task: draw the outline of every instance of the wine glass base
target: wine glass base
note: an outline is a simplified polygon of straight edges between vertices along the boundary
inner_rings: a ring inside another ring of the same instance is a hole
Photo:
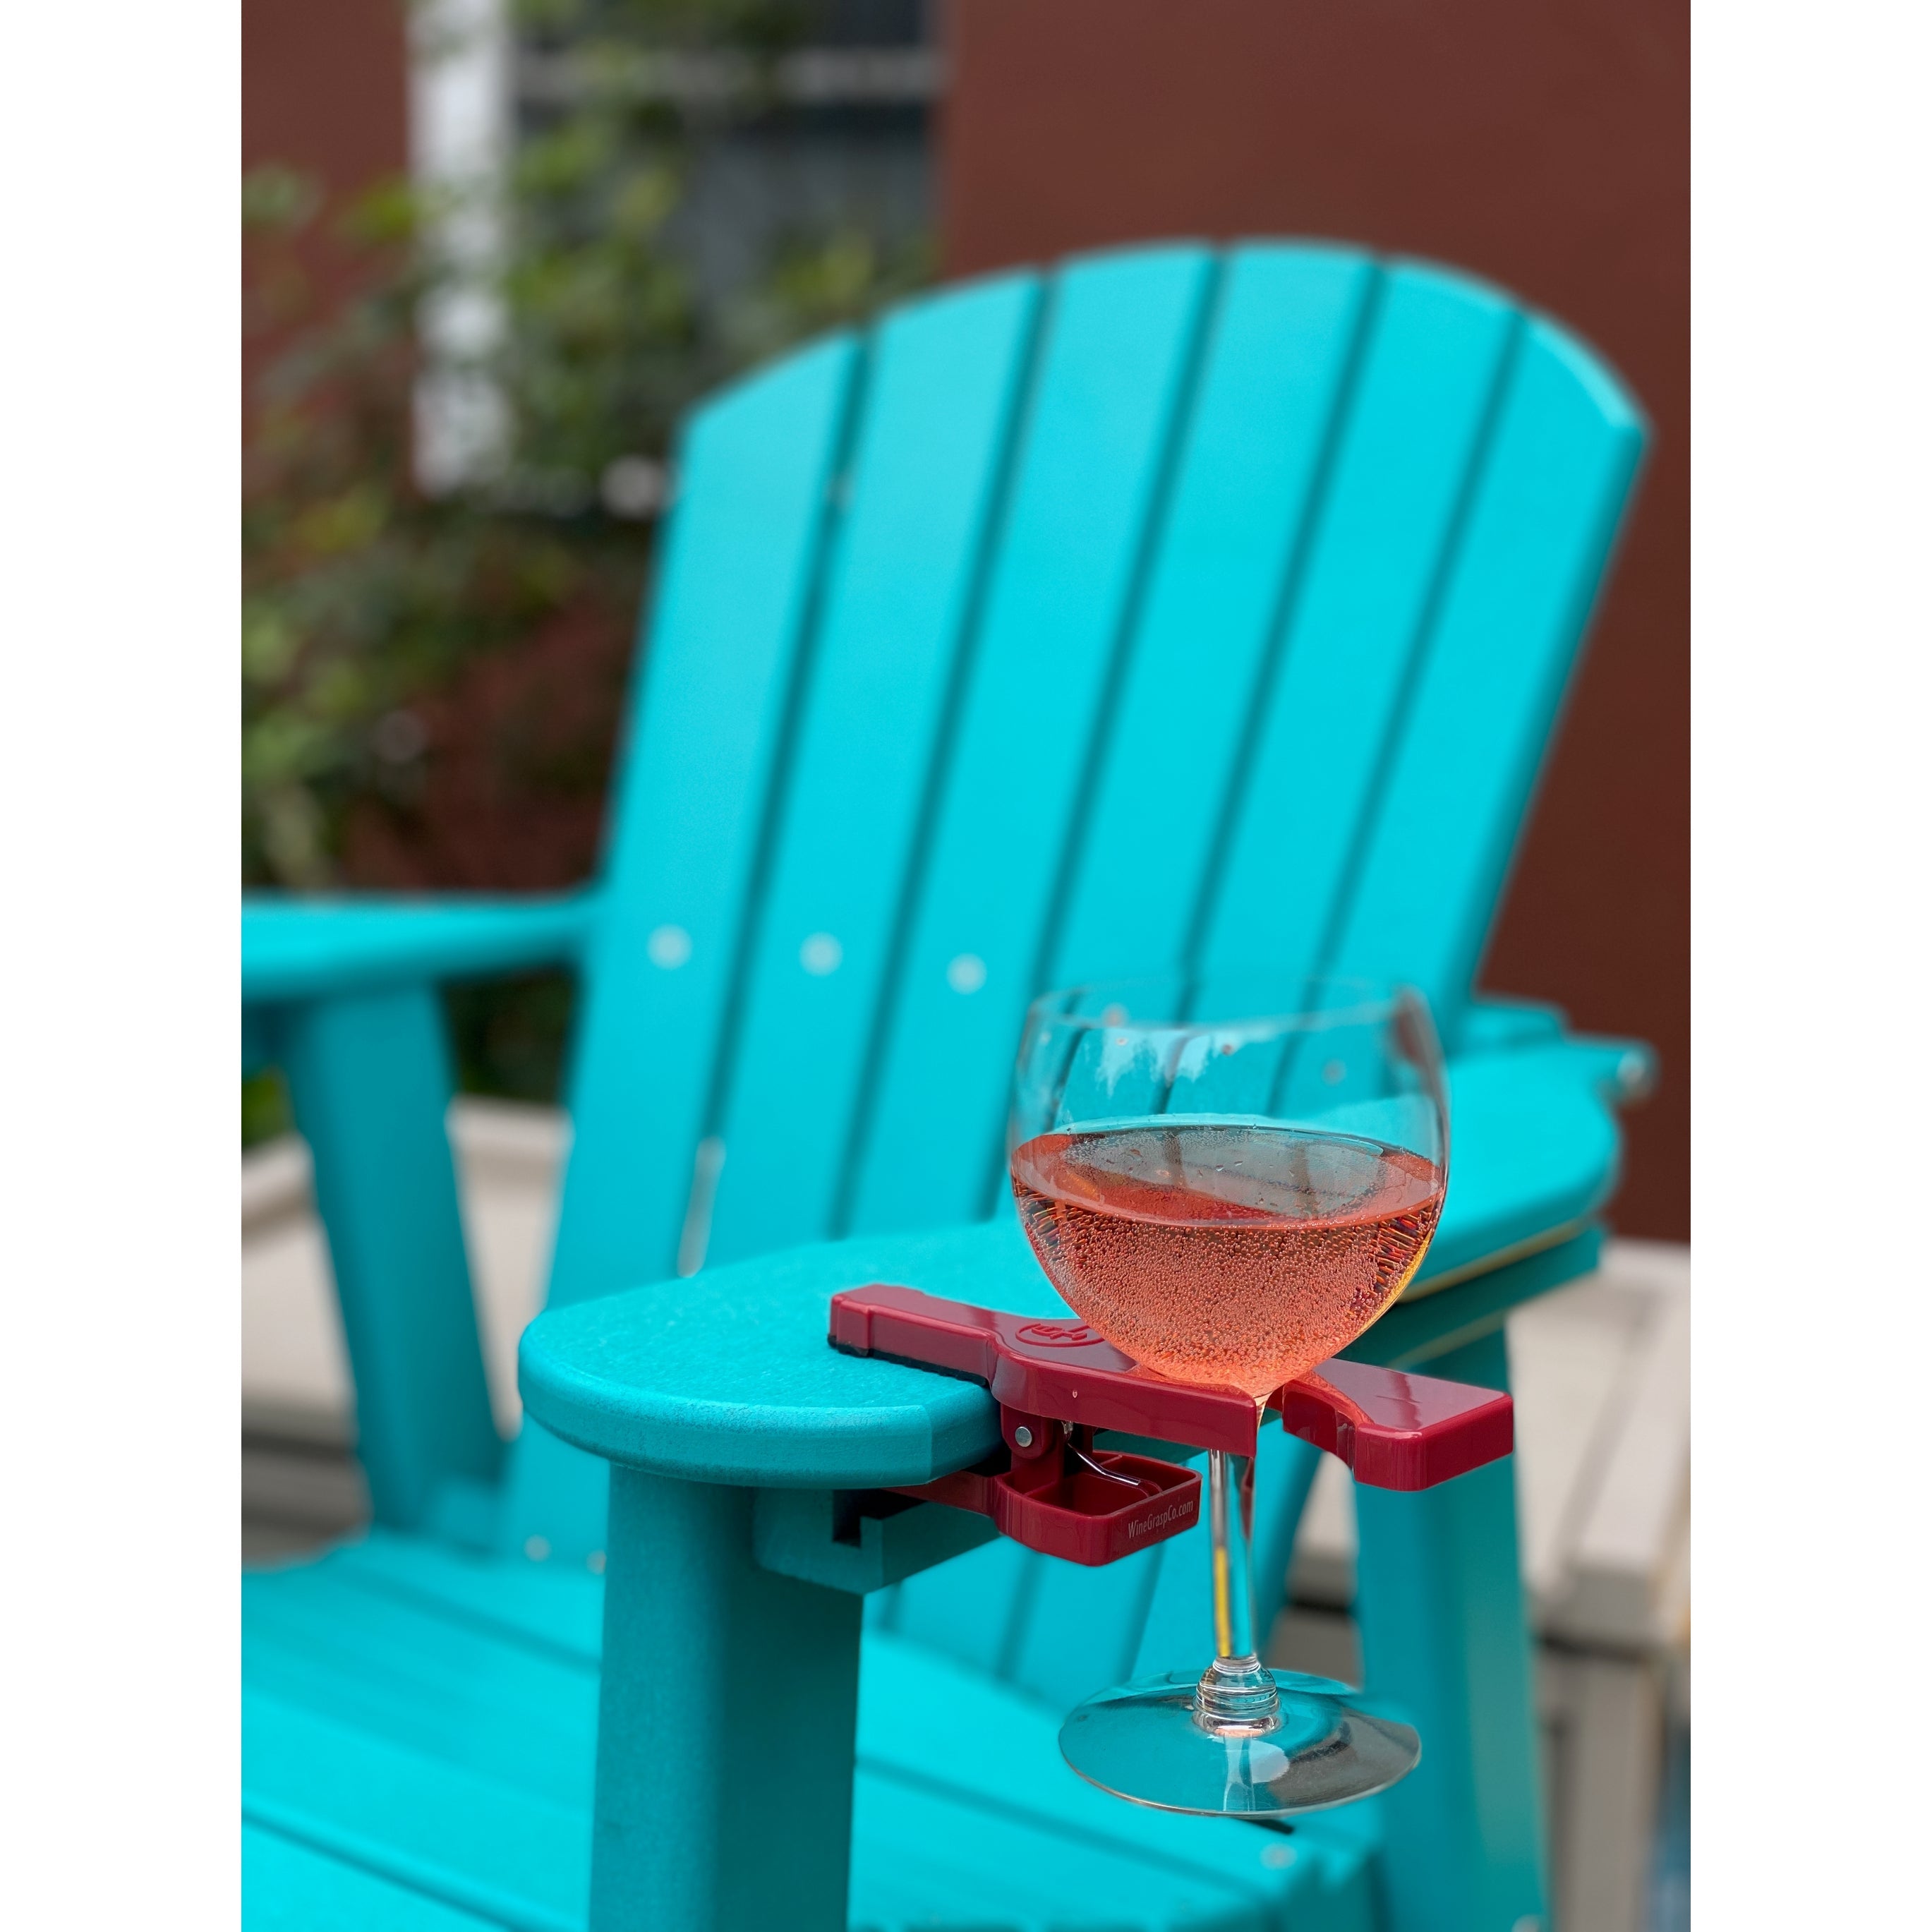
[[[1420,1738],[1412,1727],[1366,1712],[1348,1701],[1352,1694],[1336,1681],[1285,1671],[1270,1672],[1280,1702],[1271,1729],[1242,1722],[1218,1724],[1197,1716],[1198,1674],[1180,1671],[1136,1680],[1089,1699],[1068,1716],[1058,1736],[1063,1756],[1079,1776],[1112,1794],[1155,1808],[1191,1814],[1269,1818],[1345,1804],[1388,1788],[1420,1761]]]

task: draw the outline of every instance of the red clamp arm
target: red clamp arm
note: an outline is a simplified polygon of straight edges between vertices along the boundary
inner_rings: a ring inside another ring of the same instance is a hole
[[[1239,1390],[1174,1382],[1144,1370],[1078,1321],[1030,1318],[935,1297],[905,1287],[876,1284],[836,1294],[832,1299],[830,1340],[846,1353],[877,1355],[982,1382],[1004,1408],[1084,1426],[1120,1430],[1244,1455],[1254,1453],[1258,1420],[1254,1404]]]
[[[1511,1454],[1514,1445],[1514,1406],[1509,1394],[1336,1358],[1279,1390],[1270,1400],[1288,1432],[1340,1458],[1362,1485],[1404,1491],[1431,1487]]]
[[[1173,1382],[1142,1368],[1078,1321],[1025,1317],[884,1283],[838,1293],[831,1301],[830,1341],[845,1353],[878,1356],[982,1382],[999,1403],[1010,1466],[963,1472],[900,1492],[976,1510],[1026,1546],[1091,1564],[1107,1562],[1190,1528],[1199,1514],[1199,1475],[1178,1465],[1091,1447],[1095,1430],[1113,1430],[1242,1456],[1255,1453],[1258,1418],[1254,1402],[1238,1389]],[[1507,1394],[1336,1359],[1279,1390],[1269,1402],[1288,1432],[1340,1458],[1362,1484],[1400,1490],[1430,1487],[1511,1452],[1514,1407]]]

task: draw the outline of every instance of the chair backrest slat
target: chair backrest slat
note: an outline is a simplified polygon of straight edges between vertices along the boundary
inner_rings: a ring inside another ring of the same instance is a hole
[[[1377,272],[1370,259],[1354,251],[1310,247],[1248,246],[1231,254],[1211,328],[1195,406],[1110,729],[1048,980],[1054,985],[1168,967],[1184,958],[1255,703],[1278,637],[1284,598],[1292,595],[1311,503],[1316,500]]]
[[[944,1565],[920,1573],[884,1592],[873,1624],[910,1638],[992,1675],[1002,1675],[1026,1632],[1039,1567],[1046,1560],[1016,1543],[999,1538]]]
[[[1385,273],[1301,584],[1291,613],[1208,923],[1203,956],[1210,964],[1271,960],[1314,965],[1320,961],[1356,853],[1357,836],[1458,526],[1516,320],[1502,298],[1435,272],[1400,266]]]
[[[1033,343],[1040,284],[1030,276],[987,284],[904,311],[878,332],[806,698],[719,1130],[726,1150],[706,1256],[715,1263],[830,1233],[934,754],[980,581]]]
[[[679,454],[680,493],[616,798],[605,917],[586,958],[568,1098],[574,1133],[563,1186],[549,1296],[560,1303],[668,1274],[674,1265],[757,857],[764,812],[814,591],[830,481],[839,462],[856,349],[839,338],[753,379],[695,416]]]
[[[1534,316],[1524,322],[1485,466],[1403,718],[1402,736],[1378,794],[1334,957],[1337,970],[1378,976],[1400,971],[1424,988],[1452,1045],[1566,684],[1642,449],[1642,423],[1628,399],[1574,341]]]
[[[1142,1630],[1166,1552],[1157,1546],[1103,1568],[1089,1568],[1042,1556],[1034,1556],[1036,1570],[1023,1618],[1008,1636],[1000,1674],[1005,1679],[1064,1707],[1132,1676]]]
[[[1000,546],[957,721],[860,1156],[849,1222],[854,1231],[882,1231],[968,1219],[986,1213],[1000,1132],[1011,1047],[1040,969],[1065,858],[1150,526],[1156,517],[1198,349],[1216,265],[1204,249],[1172,249],[1100,257],[1072,265],[1057,277]]]

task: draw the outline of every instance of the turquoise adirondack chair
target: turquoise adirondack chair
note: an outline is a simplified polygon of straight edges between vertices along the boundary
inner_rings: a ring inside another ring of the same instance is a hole
[[[791,355],[716,398],[689,422],[600,880],[546,901],[250,902],[244,916],[245,1050],[286,1070],[335,1267],[376,1527],[321,1558],[244,1578],[244,1866],[250,1924],[412,1928],[1259,1926],[1523,1932],[1543,1915],[1535,1749],[1508,1462],[1418,1496],[1361,1493],[1359,1608],[1370,1690],[1405,1706],[1426,1738],[1424,1766],[1387,1797],[1278,1832],[1140,1811],[1080,1785],[1053,1748],[1059,1714],[1127,1672],[1198,1661],[1208,1640],[1198,1534],[1094,1572],[1032,1556],[935,1505],[866,1516],[854,1492],[960,1466],[990,1447],[992,1405],[977,1388],[824,1346],[830,1290],[882,1277],[1015,1306],[1053,1304],[1000,1204],[1003,1092],[1022,1008],[1040,985],[1192,960],[1276,958],[1406,977],[1428,992],[1450,1049],[1456,1147],[1448,1209],[1423,1280],[1360,1346],[1370,1356],[1502,1386],[1505,1310],[1592,1265],[1618,1154],[1610,1100],[1642,1066],[1640,1051],[1565,1037],[1559,1015],[1471,991],[1513,845],[1635,469],[1641,421],[1612,374],[1563,329],[1460,274],[1324,245],[1141,248],[952,288]],[[548,1304],[523,1350],[528,1426],[507,1453],[491,1426],[442,1116],[452,1090],[434,983],[556,961],[580,975],[568,1162]],[[1264,1447],[1257,1576],[1280,1578],[1315,1456],[1276,1432]]]

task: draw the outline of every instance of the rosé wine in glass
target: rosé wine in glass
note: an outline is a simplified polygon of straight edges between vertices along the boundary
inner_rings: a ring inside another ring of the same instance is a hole
[[[1199,1121],[1038,1135],[1016,1150],[1010,1160],[1012,1186],[1030,1243],[1064,1298],[1081,1317],[1144,1366],[1182,1381],[1232,1384],[1259,1401],[1347,1346],[1394,1301],[1420,1264],[1442,1210],[1443,1174],[1421,1154],[1360,1138],[1253,1124]]]

